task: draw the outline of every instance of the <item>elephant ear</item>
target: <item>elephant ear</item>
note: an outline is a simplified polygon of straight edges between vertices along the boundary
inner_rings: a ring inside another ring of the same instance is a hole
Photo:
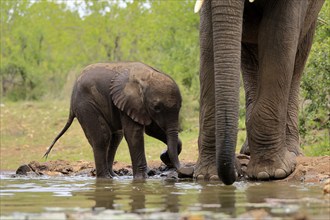
[[[133,75],[128,73],[128,71],[124,71],[121,73],[117,73],[111,83],[110,89],[110,93],[113,102],[116,107],[125,113],[133,120],[138,123],[142,125],[148,125],[151,123],[151,119],[145,107],[144,100],[143,90],[143,85],[140,80],[139,80]]]

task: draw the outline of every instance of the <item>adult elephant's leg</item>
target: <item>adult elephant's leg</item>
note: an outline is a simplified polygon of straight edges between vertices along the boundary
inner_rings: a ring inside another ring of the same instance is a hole
[[[250,117],[252,108],[255,101],[255,100],[258,81],[257,73],[258,75],[258,48],[256,44],[244,43],[242,43],[241,63],[242,67],[242,72],[244,88],[245,92],[246,112],[246,124],[250,123],[249,122]],[[250,153],[248,143],[248,139],[247,136],[245,142],[243,145],[240,152],[242,154],[250,155]]]
[[[123,114],[122,117],[122,125],[124,129],[124,136],[126,140],[129,147],[130,156],[131,158],[133,171],[133,175],[134,179],[143,179],[147,178],[147,164],[145,155],[144,140],[144,126],[139,124],[135,122],[130,118],[127,115]]]
[[[293,3],[285,1],[278,1],[268,5],[265,9],[263,18],[260,25],[258,40],[259,72],[260,76],[257,92],[256,102],[251,112],[251,116],[247,126],[248,132],[248,138],[251,155],[247,170],[249,176],[260,180],[277,179],[284,178],[293,172],[296,164],[296,155],[288,150],[286,143],[286,122],[290,89],[298,44],[300,31],[302,24],[305,11],[300,9],[307,2],[303,1],[296,1]]]
[[[111,133],[111,138],[110,145],[107,152],[107,162],[109,171],[112,176],[116,176],[116,175],[113,170],[113,164],[115,155],[118,147],[123,137],[123,131],[121,130],[116,131]]]
[[[297,155],[303,154],[300,148],[299,137],[298,119],[299,105],[299,97],[300,81],[302,76],[303,70],[307,60],[312,44],[313,37],[315,30],[316,24],[314,22],[304,38],[300,41],[297,52],[295,61],[294,72],[292,80],[290,93],[288,105],[287,119],[286,132],[286,142],[289,152],[293,152]]]
[[[215,106],[214,82],[214,66],[213,43],[212,21],[211,14],[211,1],[205,1],[200,13],[200,117],[199,122],[200,126],[198,144],[199,155],[198,160],[195,166],[194,175],[195,178],[202,179],[217,178],[215,147],[215,114],[214,110]]]
[[[110,145],[110,131],[108,126],[104,118],[100,115],[99,111],[92,106],[86,103],[83,107],[80,107],[77,114],[77,118],[93,150],[96,169],[96,176],[99,178],[110,178],[112,177],[109,172],[108,165],[106,160],[107,150]]]

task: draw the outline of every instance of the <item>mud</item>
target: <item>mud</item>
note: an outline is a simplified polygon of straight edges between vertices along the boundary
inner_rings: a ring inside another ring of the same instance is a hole
[[[96,172],[94,162],[84,161],[80,161],[72,162],[61,160],[54,161],[50,161],[44,162],[33,161],[27,164],[20,165],[16,171],[15,175],[36,176],[41,176],[45,175],[50,176],[75,176],[79,175],[90,176],[96,176]],[[148,165],[148,177],[159,176],[170,176],[173,178],[178,178],[177,176],[173,176],[175,172],[171,169],[169,169],[166,165],[159,162],[155,162],[151,161]],[[132,176],[132,165],[115,161],[113,165],[113,169],[115,173],[119,176]],[[185,163],[184,166],[191,167],[193,166],[193,163]]]
[[[15,173],[18,175],[47,175],[52,176],[65,175],[69,176],[74,175],[80,175],[95,176],[95,169],[94,162],[82,161],[71,162],[62,160],[58,160],[54,161],[40,162],[34,161],[20,166]],[[330,179],[330,156],[310,157],[304,157],[302,156],[297,158],[297,165],[295,171],[285,179],[277,181],[286,181],[309,182],[315,183],[320,182],[326,182],[326,180]],[[150,161],[148,163],[149,168],[148,173],[149,176],[164,175],[169,171],[167,167],[160,162]],[[130,164],[122,163],[116,161],[113,166],[114,172],[120,176],[132,176],[132,168]],[[237,157],[239,164],[244,171],[249,159],[247,156],[238,155]],[[192,162],[185,162],[182,166],[193,167],[194,163]],[[246,180],[243,171],[241,174],[241,180]]]

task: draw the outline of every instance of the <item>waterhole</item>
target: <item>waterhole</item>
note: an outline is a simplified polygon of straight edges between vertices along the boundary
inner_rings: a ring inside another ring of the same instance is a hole
[[[13,177],[9,174],[2,174],[0,183],[1,219],[36,219],[39,215],[40,219],[88,219],[115,219],[127,214],[134,219],[183,219],[183,215],[188,216],[195,215],[207,217],[211,219],[221,219],[232,218],[243,219],[254,211],[262,212],[266,216],[276,219],[299,216],[306,216],[312,219],[329,219],[330,214],[329,195],[323,195],[321,184],[314,184],[278,182],[237,182],[231,186],[226,186],[219,182],[200,182],[189,180],[176,181],[157,178],[144,181],[135,181],[128,177],[104,181],[100,181],[90,177],[40,177],[36,178],[26,177]],[[105,218],[99,218],[102,214]]]

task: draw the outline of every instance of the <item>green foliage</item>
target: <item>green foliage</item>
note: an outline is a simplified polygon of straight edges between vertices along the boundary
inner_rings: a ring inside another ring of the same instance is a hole
[[[313,151],[318,153],[317,154],[329,154],[329,148],[330,144],[329,140],[330,130],[330,71],[330,61],[329,57],[330,51],[330,13],[329,15],[330,5],[329,1],[326,1],[319,15],[318,24],[315,35],[313,45],[301,84],[302,92],[302,101],[299,124],[300,124],[300,129],[303,145],[308,153],[308,154],[314,155]],[[318,130],[322,131],[322,135],[311,134],[313,130]],[[313,148],[313,150],[307,149],[309,148]],[[319,145],[316,148],[315,145]]]
[[[128,61],[140,61],[155,67],[171,75],[178,83],[181,88],[190,92],[182,92],[190,99],[197,99],[199,94],[198,72],[199,60],[198,30],[199,22],[199,16],[193,13],[194,0],[184,1],[96,1],[90,0],[66,2],[53,0],[26,1],[16,0],[2,0],[1,5],[1,60],[2,98],[14,100],[44,99],[50,97],[59,97],[59,93],[66,84],[69,73],[73,70],[78,71],[85,66],[97,62]]]
[[[192,123],[198,126],[199,90],[198,74],[199,68],[199,41],[198,36],[199,16],[193,12],[195,0],[165,1],[135,0],[100,1],[88,0],[81,1],[77,0],[64,1],[49,0],[1,0],[1,52],[0,56],[1,96],[2,100],[43,100],[51,98],[68,98],[71,93],[71,87],[75,78],[83,67],[95,62],[128,61],[140,61],[155,67],[171,75],[179,85],[183,96],[183,107],[181,113],[181,119],[184,130],[196,130]],[[308,146],[320,143],[329,146],[329,132],[315,140],[310,139],[311,130],[329,130],[330,70],[329,49],[330,41],[329,20],[330,3],[326,1],[320,14],[314,42],[302,82],[302,106],[300,116],[300,125],[303,145]],[[240,122],[239,129],[244,131],[244,97],[241,95]]]
[[[172,76],[180,86],[185,104],[182,110],[182,127],[186,122],[185,117],[196,117],[198,113],[199,84],[198,80],[199,54],[199,42],[198,38],[199,16],[193,13],[194,1],[95,1],[91,0],[77,1],[70,1],[70,4],[53,0],[40,0],[35,2],[16,0],[3,0],[1,4],[2,15],[1,20],[1,83],[2,98],[13,101],[22,100],[39,100],[59,98],[67,98],[72,94],[70,90],[75,78],[83,67],[92,63],[101,62],[124,61],[140,61],[155,67]]]

